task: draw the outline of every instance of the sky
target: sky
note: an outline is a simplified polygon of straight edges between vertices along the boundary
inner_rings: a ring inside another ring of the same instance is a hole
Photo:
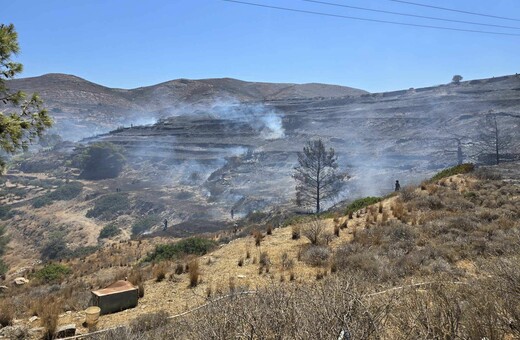
[[[343,85],[376,92],[423,87],[451,82],[452,75],[459,74],[466,80],[520,73],[520,4],[518,0],[408,0],[413,2],[518,19],[514,21],[456,13],[411,5],[389,0],[322,0],[332,3],[443,18],[517,27],[513,29],[468,25],[376,13],[297,0],[242,0],[261,4],[340,15],[417,24],[511,33],[519,35],[511,36],[440,30],[387,24],[285,11],[214,0],[139,0],[32,0],[0,0],[0,23],[13,23],[18,33],[21,52],[15,60],[24,64],[23,78],[52,73],[72,74],[108,87],[135,88],[180,78],[196,79],[228,77],[251,81],[302,83],[316,82]]]

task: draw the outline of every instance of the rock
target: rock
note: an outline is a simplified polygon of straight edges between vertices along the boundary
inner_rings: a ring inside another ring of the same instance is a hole
[[[24,339],[28,338],[28,329],[23,326],[20,325],[16,326],[9,326],[1,328],[0,329],[0,338],[15,339]]]
[[[55,337],[58,338],[62,338],[67,337],[74,336],[76,332],[76,325],[74,324],[67,324],[59,327],[57,329],[55,333]]]
[[[31,316],[33,317],[29,318],[29,322],[33,322],[39,319],[39,317],[37,316]]]
[[[237,275],[237,278],[246,278],[246,275]]]
[[[8,290],[8,287],[4,285],[0,286],[0,291]]]
[[[30,282],[29,281],[29,280],[23,277],[18,277],[16,278],[15,278],[13,282],[14,282],[15,285],[19,286],[24,285]]]

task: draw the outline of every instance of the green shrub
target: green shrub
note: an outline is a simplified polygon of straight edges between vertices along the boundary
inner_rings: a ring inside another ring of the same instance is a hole
[[[12,211],[10,207],[6,206],[0,206],[0,220],[6,220],[12,218],[14,215],[14,211]]]
[[[54,201],[47,195],[43,195],[32,200],[32,207],[35,208],[39,208],[52,204]]]
[[[474,170],[474,165],[471,163],[464,163],[441,171],[434,175],[429,181],[434,182],[444,178],[459,174],[463,174],[471,172]]]
[[[82,192],[83,186],[80,182],[72,182],[62,185],[61,186],[61,181],[58,185],[60,186],[53,191],[36,198],[32,202],[32,206],[35,208],[40,208],[51,204],[55,201],[64,200],[70,200],[76,197]]]
[[[71,269],[64,265],[51,263],[52,264],[48,264],[34,274],[35,277],[42,282],[47,283],[58,282],[62,280],[67,275],[71,274]]]
[[[78,258],[85,257],[94,253],[100,248],[96,246],[86,246],[84,247],[79,247],[73,250],[68,250],[68,252],[65,257],[66,258]]]
[[[123,194],[116,193],[114,194],[110,194],[103,196],[96,200],[93,208],[87,211],[86,217],[93,218],[98,218],[108,220],[116,217],[129,208],[130,202],[127,195]]]
[[[148,230],[155,225],[159,223],[160,219],[159,216],[155,215],[150,215],[136,221],[132,226],[132,234],[134,235],[138,235]]]
[[[100,232],[99,237],[99,239],[109,238],[120,234],[122,232],[121,231],[118,227],[113,224],[109,224],[109,225],[104,226]]]
[[[118,176],[124,167],[126,160],[122,153],[122,149],[111,143],[105,142],[101,142],[99,143],[95,143],[86,148],[81,157],[80,167],[82,171],[80,175],[83,178],[93,180],[105,179],[110,178],[114,178]]]
[[[212,250],[216,246],[216,242],[208,239],[197,237],[192,237],[181,240],[175,243],[167,244],[163,244],[157,245],[155,251],[146,257],[145,261],[156,261],[179,258],[181,256],[190,254],[197,255],[203,255]]]
[[[78,196],[81,192],[83,188],[83,187],[82,183],[78,182],[70,182],[68,183],[58,187],[57,189],[47,195],[50,199],[55,200],[70,200]]]
[[[67,246],[64,237],[65,237],[64,233],[60,232],[53,232],[49,237],[48,241],[44,245],[41,251],[41,255],[42,259],[46,260],[50,260],[61,259],[68,257],[70,253],[70,251]]]
[[[357,211],[368,206],[375,204],[381,201],[384,198],[378,197],[374,197],[368,196],[370,197],[366,197],[355,200],[348,205],[345,212],[346,215]]]
[[[8,270],[8,267],[2,259],[0,259],[0,275],[1,275],[5,274]]]

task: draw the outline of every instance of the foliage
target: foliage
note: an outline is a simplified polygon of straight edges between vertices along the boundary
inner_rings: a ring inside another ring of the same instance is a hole
[[[184,255],[203,255],[212,250],[216,245],[215,241],[199,237],[191,237],[179,241],[175,243],[167,244],[163,244],[157,245],[155,251],[146,257],[145,261],[157,261],[171,259],[175,259],[180,257]]]
[[[23,70],[23,64],[12,61],[11,57],[19,52],[18,37],[13,24],[8,25],[0,24],[0,100],[6,107],[13,108],[13,112],[0,112],[0,150],[10,154],[20,150],[26,150],[31,142],[42,134],[44,130],[52,125],[52,121],[46,110],[42,108],[42,102],[37,94],[33,94],[29,99],[23,91],[11,92],[6,85],[6,80],[12,79]],[[5,168],[5,162],[0,158],[0,169]]]
[[[6,220],[14,216],[14,212],[12,211],[10,207],[6,206],[0,206],[0,220]]]
[[[452,79],[452,83],[457,84],[461,83],[459,82],[462,81],[463,77],[460,75],[454,75]]]
[[[351,213],[353,213],[368,206],[375,204],[383,200],[383,198],[381,197],[375,197],[370,196],[358,199],[357,199],[350,203],[347,207],[345,213],[347,215]]]
[[[86,217],[93,218],[98,218],[102,219],[107,220],[111,219],[117,216],[122,212],[128,209],[130,202],[127,195],[118,193],[104,195],[96,200],[93,208],[87,211]]]
[[[40,208],[44,206],[52,204],[54,201],[63,200],[70,200],[76,197],[81,193],[83,186],[80,182],[71,182],[60,186],[53,191],[45,194],[45,195],[35,198],[32,202],[32,206],[35,208]]]
[[[54,263],[50,263],[45,266],[34,274],[35,277],[42,282],[46,283],[57,282],[61,281],[67,275],[71,274],[71,269],[64,265]]]
[[[79,177],[92,180],[97,180],[118,177],[124,166],[126,161],[122,153],[122,149],[111,143],[105,142],[99,142],[91,145],[84,150],[80,167],[82,171]]]
[[[68,257],[70,251],[67,247],[64,237],[64,233],[60,232],[54,232],[50,234],[49,239],[44,245],[41,251],[41,255],[42,259],[47,260],[62,259]]]
[[[99,239],[109,238],[120,234],[122,232],[121,231],[116,225],[112,224],[107,224],[109,225],[104,226],[100,232],[99,237]]]
[[[441,171],[433,176],[429,181],[434,182],[444,178],[459,174],[463,174],[471,172],[474,170],[474,165],[470,163],[464,163]]]
[[[52,192],[48,194],[48,197],[52,199],[53,200],[70,200],[78,196],[81,192],[83,188],[83,184],[79,182],[70,182],[56,188],[53,192]]]
[[[295,172],[292,177],[296,180],[296,202],[298,206],[309,207],[315,207],[315,213],[321,212],[321,203],[337,196],[343,187],[343,181],[346,177],[346,174],[338,173],[337,157],[333,148],[331,148],[327,151],[322,140],[318,139],[307,142],[302,151],[298,153],[298,166],[294,167]]]
[[[136,221],[132,226],[132,234],[135,235],[139,235],[148,230],[155,225],[159,223],[160,219],[158,215],[150,215]]]

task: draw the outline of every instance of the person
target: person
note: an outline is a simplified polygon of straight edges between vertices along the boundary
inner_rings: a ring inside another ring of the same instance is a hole
[[[168,222],[166,218],[163,223],[164,223],[163,231],[167,230]]]
[[[399,191],[400,189],[400,184],[398,180],[396,180],[395,185],[395,191]]]

